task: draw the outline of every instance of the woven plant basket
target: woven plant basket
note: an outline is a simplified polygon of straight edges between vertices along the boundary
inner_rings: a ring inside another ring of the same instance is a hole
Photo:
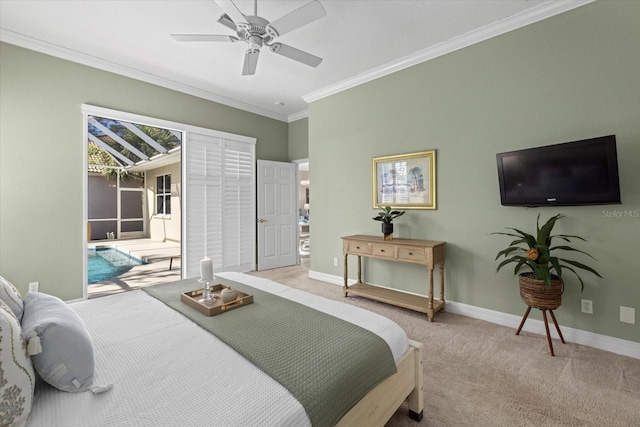
[[[531,307],[543,310],[556,310],[561,304],[563,289],[563,280],[555,276],[552,276],[551,284],[548,288],[543,280],[535,279],[531,277],[531,273],[519,274],[519,279],[520,295],[525,304]]]

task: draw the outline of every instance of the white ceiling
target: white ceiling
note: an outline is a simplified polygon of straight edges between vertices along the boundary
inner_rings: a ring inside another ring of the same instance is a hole
[[[317,68],[312,68],[271,52],[263,46],[255,76],[242,76],[241,71],[246,44],[242,43],[179,43],[170,38],[171,33],[233,34],[230,29],[216,21],[223,12],[213,0],[182,1],[32,0],[0,0],[0,40],[5,42],[110,71],[288,122],[307,116],[307,103],[339,91],[585,4],[591,0],[334,0],[321,0],[328,16],[281,36],[277,40],[325,59]],[[310,0],[258,0],[258,15],[272,21],[305,4]],[[236,0],[236,4],[245,15],[253,14],[254,1]]]

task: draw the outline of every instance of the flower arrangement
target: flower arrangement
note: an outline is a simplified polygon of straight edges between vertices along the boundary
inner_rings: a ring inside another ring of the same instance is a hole
[[[577,261],[551,255],[557,251],[578,252],[585,254],[595,260],[592,256],[581,250],[565,245],[550,246],[555,238],[570,243],[572,239],[587,241],[582,237],[573,235],[551,234],[557,220],[563,217],[560,213],[549,219],[541,228],[539,224],[540,215],[538,215],[536,225],[536,237],[518,229],[510,227],[505,227],[514,232],[495,232],[490,234],[504,235],[515,238],[506,249],[501,250],[496,257],[497,261],[502,255],[505,259],[498,265],[496,272],[509,263],[515,263],[514,274],[518,274],[523,267],[527,267],[531,269],[530,275],[535,279],[544,281],[548,288],[551,284],[552,276],[562,279],[563,270],[569,270],[577,277],[581,284],[581,289],[584,290],[584,283],[576,269],[581,269],[592,273],[601,278],[603,277],[594,269]]]

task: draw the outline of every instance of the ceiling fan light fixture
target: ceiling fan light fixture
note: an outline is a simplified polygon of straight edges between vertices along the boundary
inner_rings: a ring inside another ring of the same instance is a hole
[[[247,40],[248,46],[250,50],[259,50],[263,45],[263,40],[261,37],[257,36],[251,36],[247,38]]]

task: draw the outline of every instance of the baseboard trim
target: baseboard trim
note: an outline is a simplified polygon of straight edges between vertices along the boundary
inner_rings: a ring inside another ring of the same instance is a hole
[[[599,349],[634,358],[640,359],[640,343],[568,327],[561,325],[563,336],[566,341]],[[465,316],[517,329],[522,317],[453,301],[446,300],[446,311],[451,313]],[[332,284],[342,286],[344,281],[342,277],[309,270],[308,278],[318,280]],[[543,321],[528,318],[522,330],[541,335],[546,335]],[[558,338],[555,328],[551,327],[552,337]],[[349,280],[350,285],[356,280]]]

